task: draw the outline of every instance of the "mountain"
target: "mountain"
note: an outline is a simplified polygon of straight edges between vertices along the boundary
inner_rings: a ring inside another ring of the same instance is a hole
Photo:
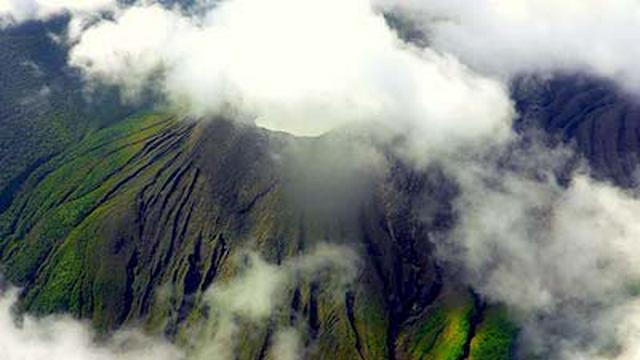
[[[20,310],[40,315],[67,313],[89,321],[104,335],[123,327],[140,325],[149,333],[162,334],[179,344],[190,344],[194,332],[213,318],[208,292],[234,279],[247,249],[260,255],[267,263],[280,266],[323,244],[348,245],[356,249],[358,270],[351,281],[337,291],[323,276],[295,277],[282,292],[283,301],[265,322],[239,320],[237,359],[266,359],[278,328],[295,327],[309,346],[309,359],[512,359],[518,330],[504,307],[485,303],[436,259],[434,246],[438,236],[450,230],[456,216],[451,204],[459,189],[435,166],[420,172],[389,153],[385,160],[392,165],[387,172],[352,171],[347,179],[340,178],[340,168],[355,169],[351,158],[330,158],[332,173],[315,172],[314,162],[328,161],[317,154],[323,148],[348,147],[343,153],[358,157],[358,144],[370,140],[332,133],[316,138],[301,138],[248,126],[226,119],[192,119],[174,110],[120,107],[117,91],[109,88],[87,100],[79,75],[66,66],[65,52],[50,35],[61,32],[66,19],[46,23],[34,22],[0,32],[0,169],[0,257],[5,277],[22,288]],[[537,128],[549,136],[549,141],[570,143],[586,158],[597,176],[629,188],[637,182],[639,102],[606,81],[575,75],[559,75],[552,78],[524,77],[513,84],[512,91],[520,117],[515,127],[522,132]],[[330,201],[337,193],[344,201]]]
[[[318,343],[314,358],[401,358],[459,358],[465,354],[481,359],[486,352],[508,356],[514,331],[501,310],[484,307],[467,289],[444,279],[431,254],[429,233],[448,226],[451,215],[445,205],[425,224],[412,205],[415,194],[428,194],[425,200],[439,205],[455,190],[446,188],[446,180],[436,174],[414,173],[399,162],[387,177],[372,180],[370,192],[361,197],[353,212],[331,213],[302,207],[288,197],[285,185],[296,177],[273,158],[272,151],[285,153],[292,145],[298,153],[329,139],[297,139],[223,121],[197,122],[162,113],[150,113],[131,118],[97,132],[36,169],[25,182],[12,204],[2,215],[2,257],[8,279],[25,287],[23,305],[26,310],[43,314],[63,311],[91,319],[99,329],[108,330],[144,319],[148,329],[180,339],[182,329],[203,315],[201,300],[206,289],[230,272],[232,254],[250,245],[269,261],[277,264],[321,242],[347,243],[363,250],[363,267],[353,287],[337,298],[328,295],[318,283],[301,282],[289,291],[287,315],[273,321],[305,322],[306,337]],[[252,331],[240,358],[256,358],[267,341],[275,324],[268,323]],[[166,286],[173,290],[162,302],[155,295]]]
[[[0,162],[3,170],[0,174],[0,210],[5,210],[23,180],[39,166],[93,130],[122,118],[130,109],[119,105],[117,93],[107,88],[91,94],[91,102],[83,92],[80,74],[67,67],[67,50],[55,39],[65,31],[68,18],[58,18],[48,22],[29,22],[17,27],[10,27],[0,31],[0,102]]]

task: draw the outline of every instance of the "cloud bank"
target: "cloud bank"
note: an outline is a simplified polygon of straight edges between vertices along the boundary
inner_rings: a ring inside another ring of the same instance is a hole
[[[0,295],[0,358],[7,360],[157,360],[171,360],[184,359],[183,353],[165,341],[149,338],[133,330],[129,331],[121,331],[115,334],[107,342],[98,344],[94,340],[95,335],[87,324],[78,321],[65,316],[51,317],[39,319],[27,315],[18,320],[14,315],[12,308],[16,301],[18,292],[15,288]]]
[[[640,73],[635,61],[640,55],[640,48],[637,44],[640,31],[640,3],[634,0],[566,0],[562,1],[544,0],[374,0],[379,7],[414,19],[426,31],[430,46],[455,55],[463,62],[480,71],[497,75],[505,78],[522,73],[566,71],[571,72],[586,72],[614,80],[633,92],[640,91]]]
[[[298,135],[318,135],[346,125],[361,124],[381,127],[394,134],[420,133],[411,139],[421,152],[437,152],[463,146],[503,140],[509,137],[512,107],[505,88],[500,83],[474,73],[453,57],[428,49],[420,49],[399,39],[380,14],[375,12],[368,0],[270,0],[234,0],[223,2],[198,16],[189,16],[156,4],[132,6],[123,11],[112,20],[104,20],[84,32],[70,54],[70,63],[83,70],[89,78],[124,86],[132,96],[151,84],[172,102],[200,115],[232,113],[234,118],[246,118],[265,128],[284,131]]]
[[[640,238],[640,201],[632,193],[592,179],[579,166],[568,179],[558,176],[573,156],[570,150],[561,148],[550,150],[537,145],[523,150],[510,149],[506,158],[451,164],[449,169],[461,187],[460,196],[453,202],[459,218],[453,232],[439,244],[440,258],[461,270],[464,278],[482,297],[490,302],[507,304],[522,325],[520,352],[526,355],[533,354],[551,359],[631,359],[638,354],[637,334],[640,329],[637,290],[640,283],[640,250],[637,243]]]

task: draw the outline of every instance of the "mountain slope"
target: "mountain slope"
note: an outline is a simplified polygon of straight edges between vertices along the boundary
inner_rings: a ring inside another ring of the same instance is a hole
[[[23,287],[22,309],[41,314],[68,312],[91,321],[105,333],[125,325],[143,323],[147,331],[163,333],[182,345],[192,348],[192,333],[200,331],[205,340],[213,336],[202,326],[213,321],[207,299],[209,289],[232,280],[245,251],[256,251],[270,264],[281,264],[324,243],[349,245],[360,255],[360,270],[352,285],[336,293],[327,279],[298,279],[286,288],[285,300],[266,321],[239,321],[239,359],[268,358],[268,349],[279,328],[296,327],[303,335],[309,358],[418,359],[510,359],[517,330],[503,309],[486,306],[439,268],[432,254],[432,234],[448,230],[455,218],[448,201],[457,193],[454,185],[435,169],[419,173],[392,157],[385,159],[393,164],[389,173],[344,172],[358,162],[336,158],[323,159],[322,150],[350,143],[353,148],[340,149],[339,154],[358,154],[358,137],[345,143],[335,133],[316,139],[296,138],[222,120],[196,121],[165,113],[148,113],[134,116],[98,131],[80,130],[65,141],[55,140],[55,151],[33,144],[24,145],[49,154],[24,171],[11,186],[11,195],[0,210],[0,254],[7,278]],[[522,116],[517,127],[542,129],[566,142],[575,142],[577,149],[587,157],[597,175],[627,186],[633,185],[637,151],[635,102],[599,81],[559,77],[555,80],[516,83],[513,93]],[[329,161],[329,174],[315,171],[314,162]],[[21,126],[7,122],[2,126],[17,129]],[[340,178],[342,173],[351,173],[353,178]],[[85,138],[74,146],[70,139]],[[339,204],[326,199],[343,198]],[[43,112],[43,120],[53,116]]]
[[[204,293],[214,284],[226,281],[233,273],[237,255],[248,249],[256,251],[270,263],[279,264],[322,243],[347,244],[359,253],[362,263],[355,282],[335,296],[327,282],[301,279],[287,289],[287,303],[265,323],[240,323],[250,331],[241,332],[239,358],[261,358],[275,329],[286,325],[304,329],[304,338],[311,344],[309,358],[377,359],[382,358],[449,359],[470,358],[508,358],[515,331],[501,319],[502,313],[488,310],[467,291],[444,277],[431,255],[430,232],[447,229],[452,215],[447,206],[439,206],[429,219],[415,212],[414,200],[442,204],[456,192],[438,172],[415,173],[398,162],[387,176],[375,176],[358,188],[364,188],[347,209],[330,204],[317,207],[302,204],[321,202],[323,186],[312,174],[305,178],[286,157],[303,153],[332,138],[297,139],[219,120],[199,122],[159,113],[136,116],[98,132],[38,168],[24,183],[10,207],[0,216],[1,253],[8,279],[24,286],[23,308],[41,314],[64,311],[90,318],[97,327],[106,331],[144,319],[148,331],[160,331],[185,344],[192,325],[208,321]],[[299,187],[320,194],[312,201],[296,201],[290,190]],[[354,189],[343,189],[345,195]]]
[[[67,44],[62,40],[69,18],[59,17],[46,22],[35,21],[0,29],[0,134],[0,166],[3,170],[0,174],[0,210],[4,210],[11,202],[16,191],[32,171],[94,130],[119,120],[131,111],[130,107],[120,105],[117,90],[96,86],[91,94],[84,93],[82,78],[78,72],[67,65]]]
[[[574,143],[579,153],[585,156],[596,176],[613,181],[620,185],[627,187],[637,184],[636,168],[640,158],[639,130],[640,126],[640,102],[636,95],[626,93],[616,85],[601,79],[596,79],[578,75],[559,75],[549,79],[541,79],[537,77],[525,77],[516,82],[513,88],[513,94],[518,110],[521,115],[520,126],[541,129],[548,133],[556,136],[563,141]]]

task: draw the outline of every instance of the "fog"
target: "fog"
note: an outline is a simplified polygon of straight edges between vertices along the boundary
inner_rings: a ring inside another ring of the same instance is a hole
[[[18,316],[14,310],[19,290],[11,288],[0,294],[0,354],[0,358],[8,360],[177,360],[185,358],[183,352],[172,345],[166,340],[149,337],[136,330],[121,330],[112,335],[108,340],[96,342],[97,334],[93,331],[88,323],[65,316],[50,316],[42,318],[38,318],[28,315]]]

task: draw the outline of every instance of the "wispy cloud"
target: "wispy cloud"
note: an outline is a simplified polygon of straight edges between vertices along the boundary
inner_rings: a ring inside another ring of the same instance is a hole
[[[637,40],[640,33],[640,4],[634,0],[567,0],[563,1],[539,0],[373,0],[381,7],[410,17],[420,24],[428,35],[429,44],[434,48],[454,54],[462,61],[478,70],[507,78],[519,73],[564,71],[573,72],[585,72],[614,80],[633,92],[640,91],[640,72],[634,60],[640,56]]]
[[[183,353],[165,340],[150,338],[135,330],[123,330],[116,333],[108,340],[100,343],[96,342],[96,335],[87,323],[65,316],[51,316],[43,318],[38,318],[27,315],[17,317],[12,309],[17,299],[18,289],[11,289],[0,295],[0,354],[0,358],[7,360],[154,360],[175,360],[184,359]]]
[[[533,354],[551,359],[629,359],[638,351],[637,337],[628,336],[639,332],[640,326],[633,320],[621,321],[623,313],[635,319],[640,300],[636,290],[640,282],[640,248],[636,245],[640,234],[640,200],[633,193],[590,178],[582,165],[568,175],[558,176],[568,169],[574,154],[567,148],[550,149],[536,145],[523,149],[510,149],[499,156],[446,165],[460,187],[460,194],[454,203],[458,219],[456,226],[438,245],[439,257],[451,268],[460,268],[464,280],[489,302],[507,304],[523,327],[520,351],[524,354]]]
[[[218,359],[222,360],[232,358],[237,351],[240,325],[242,321],[258,324],[264,324],[274,312],[284,305],[297,281],[316,281],[328,291],[334,291],[337,297],[342,296],[347,287],[351,285],[359,270],[359,259],[355,252],[348,247],[325,244],[319,244],[316,249],[305,254],[287,259],[280,265],[269,263],[253,252],[239,256],[247,263],[239,274],[228,281],[215,284],[205,295],[205,302],[209,304],[211,312],[211,318],[201,324],[196,341],[190,354],[195,359]],[[277,332],[271,348],[275,359],[285,360],[302,358],[303,350],[299,340],[299,335],[294,328],[282,328]]]

